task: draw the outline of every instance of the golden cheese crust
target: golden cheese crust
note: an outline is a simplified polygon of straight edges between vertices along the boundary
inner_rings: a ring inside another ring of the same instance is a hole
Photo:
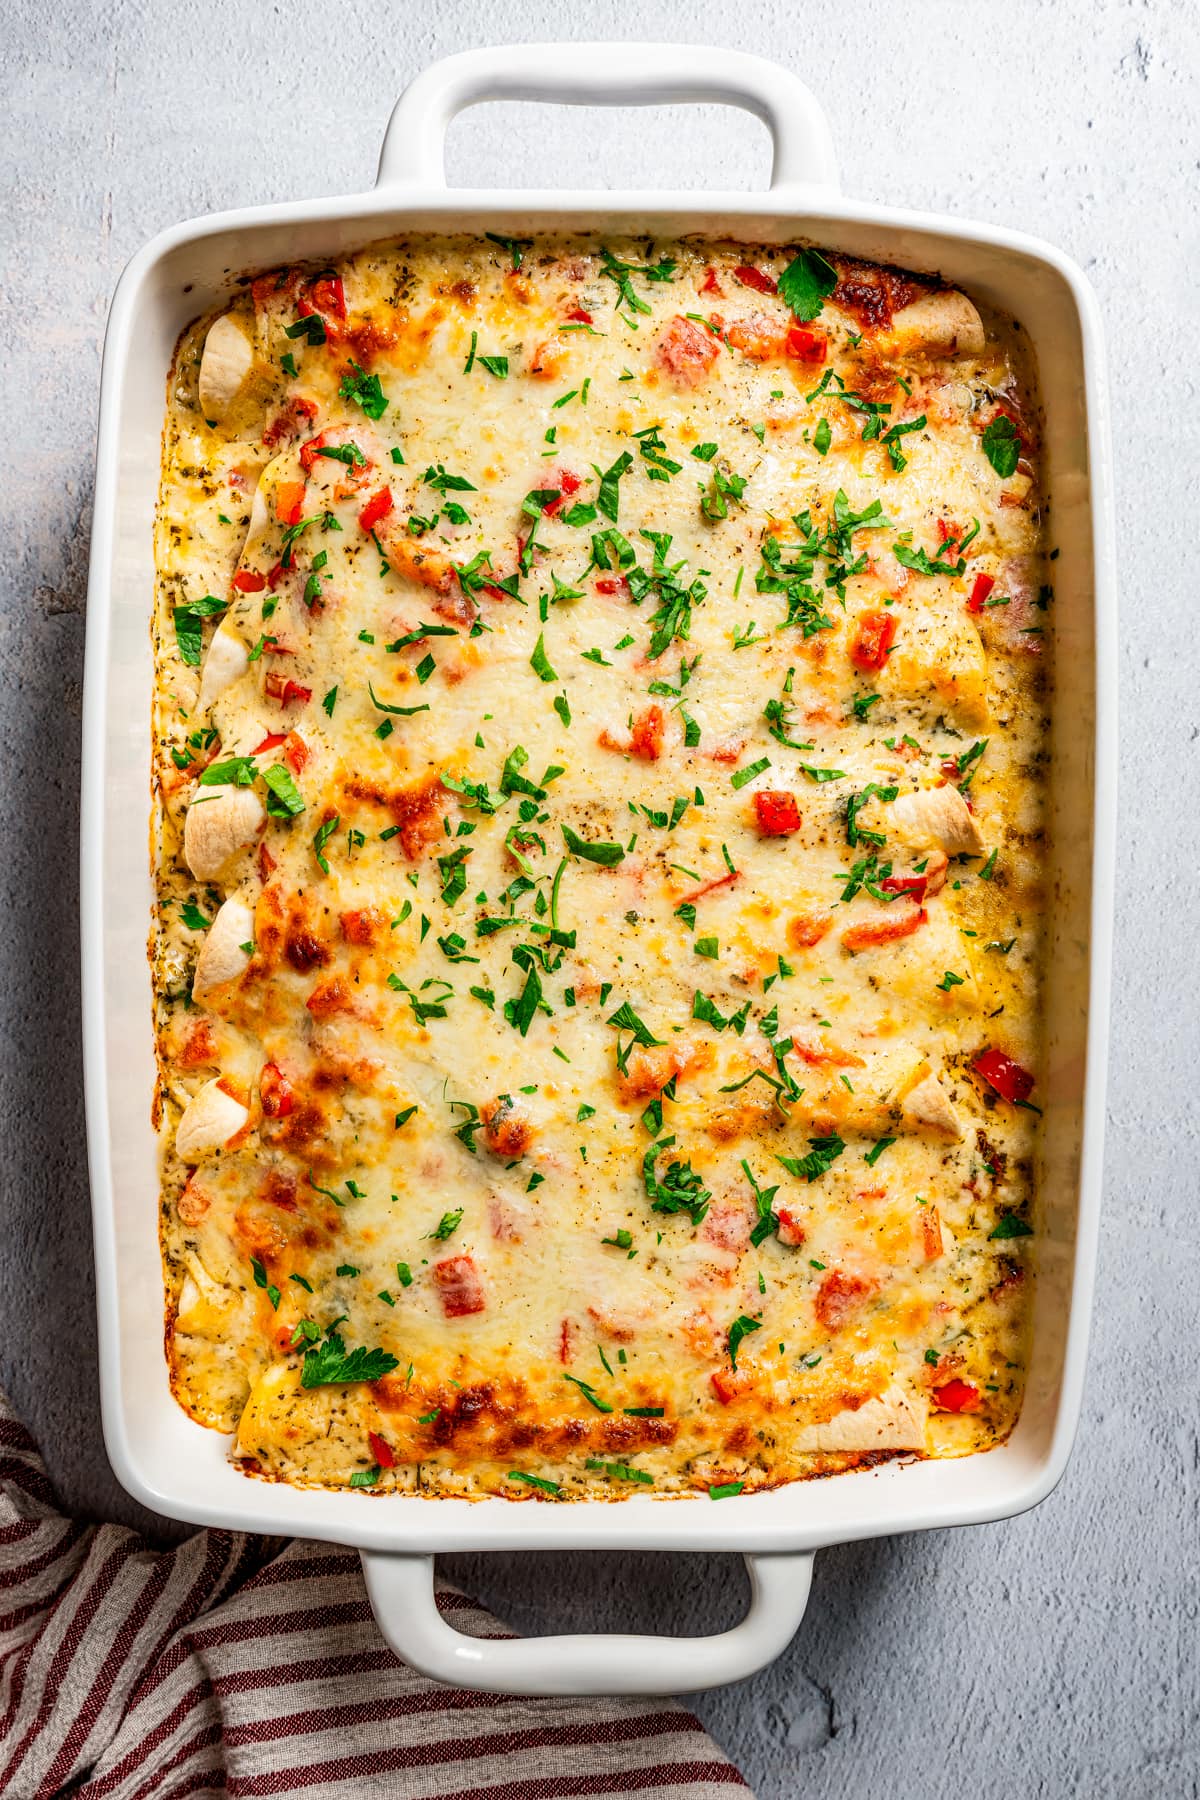
[[[1036,398],[1017,329],[931,281],[813,251],[726,244],[422,237],[370,247],[332,267],[274,270],[183,335],[171,377],[156,541],[154,927],[167,1349],[176,1397],[196,1420],[231,1434],[245,1471],[300,1483],[534,1500],[765,1487],[897,1455],[965,1455],[1003,1441],[1020,1412],[1031,1288],[1048,586],[1041,539]]]

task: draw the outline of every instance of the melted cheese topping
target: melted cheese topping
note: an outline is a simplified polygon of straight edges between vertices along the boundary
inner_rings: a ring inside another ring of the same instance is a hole
[[[728,245],[424,239],[372,247],[330,269],[275,272],[184,335],[172,374],[157,535],[155,928],[168,1350],[175,1394],[195,1419],[229,1433],[243,1469],[297,1482],[538,1499],[778,1484],[893,1454],[960,1455],[1001,1442],[1018,1417],[1023,1377],[1035,1109],[1026,1103],[1037,1065],[1044,608],[1033,399],[1013,329],[931,283],[834,257],[834,266],[796,252]]]

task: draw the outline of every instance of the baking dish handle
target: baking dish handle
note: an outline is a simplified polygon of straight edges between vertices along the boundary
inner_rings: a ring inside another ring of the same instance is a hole
[[[640,106],[720,101],[752,112],[768,127],[774,144],[772,188],[838,189],[833,144],[824,112],[810,88],[790,71],[755,55],[707,46],[629,43],[549,43],[478,48],[442,59],[420,72],[403,92],[391,115],[382,147],[378,179],[379,187],[444,187],[444,140],[447,127],[459,111],[479,102],[525,100],[562,104]]]
[[[787,1646],[804,1616],[812,1579],[813,1554],[746,1555],[752,1597],[744,1620],[725,1633],[693,1638],[630,1634],[564,1635],[533,1638],[480,1638],[464,1635],[449,1625],[435,1606],[433,1557],[362,1551],[367,1592],[379,1627],[396,1654],[424,1675],[453,1686],[480,1691],[527,1695],[619,1695],[693,1692],[742,1680],[775,1659]]]

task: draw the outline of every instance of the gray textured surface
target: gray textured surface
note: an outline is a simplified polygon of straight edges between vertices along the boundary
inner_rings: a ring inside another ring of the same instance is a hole
[[[761,1795],[897,1800],[965,1794],[1170,1800],[1200,1792],[1197,1664],[1196,1152],[1195,888],[1186,819],[1197,769],[1194,528],[1198,436],[1195,361],[1198,150],[1195,15],[1177,0],[1060,0],[1058,5],[933,4],[664,0],[623,7],[589,0],[425,7],[346,0],[335,5],[17,3],[5,10],[0,297],[5,430],[0,435],[0,991],[1,1374],[41,1441],[68,1503],[94,1515],[137,1517],[109,1474],[99,1436],[77,1022],[75,850],[84,587],[100,340],[107,299],[124,260],[157,228],[208,209],[368,185],[388,107],[405,80],[434,55],[496,39],[624,34],[727,43],[776,55],[813,81],[831,112],[847,192],[1019,225],[1060,243],[1088,269],[1104,304],[1113,352],[1123,586],[1122,646],[1124,787],[1107,1202],[1093,1355],[1080,1448],[1061,1488],[1037,1513],[1003,1526],[837,1549],[820,1557],[809,1616],[790,1652],[758,1679],[699,1704]],[[451,173],[586,183],[598,164],[611,181],[748,185],[766,172],[765,138],[741,116],[701,112],[567,123],[559,114],[488,107],[454,129]],[[528,1629],[603,1621],[710,1630],[735,1615],[743,1588],[733,1559],[495,1559],[459,1559],[453,1570]]]

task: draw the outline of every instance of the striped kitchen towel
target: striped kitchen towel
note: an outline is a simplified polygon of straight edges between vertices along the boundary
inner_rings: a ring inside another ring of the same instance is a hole
[[[124,1526],[86,1524],[63,1517],[34,1443],[0,1397],[0,1792],[8,1800],[46,1800],[65,1793],[90,1800],[182,1800],[182,1796],[393,1796],[400,1800],[520,1800],[635,1795],[642,1800],[746,1800],[747,1785],[688,1710],[670,1701],[521,1699],[449,1689],[419,1676],[393,1656],[373,1622],[355,1552],[332,1546],[203,1530],[175,1548],[155,1550]],[[438,1603],[458,1627],[476,1635],[503,1635],[500,1625],[465,1595],[442,1586]]]

